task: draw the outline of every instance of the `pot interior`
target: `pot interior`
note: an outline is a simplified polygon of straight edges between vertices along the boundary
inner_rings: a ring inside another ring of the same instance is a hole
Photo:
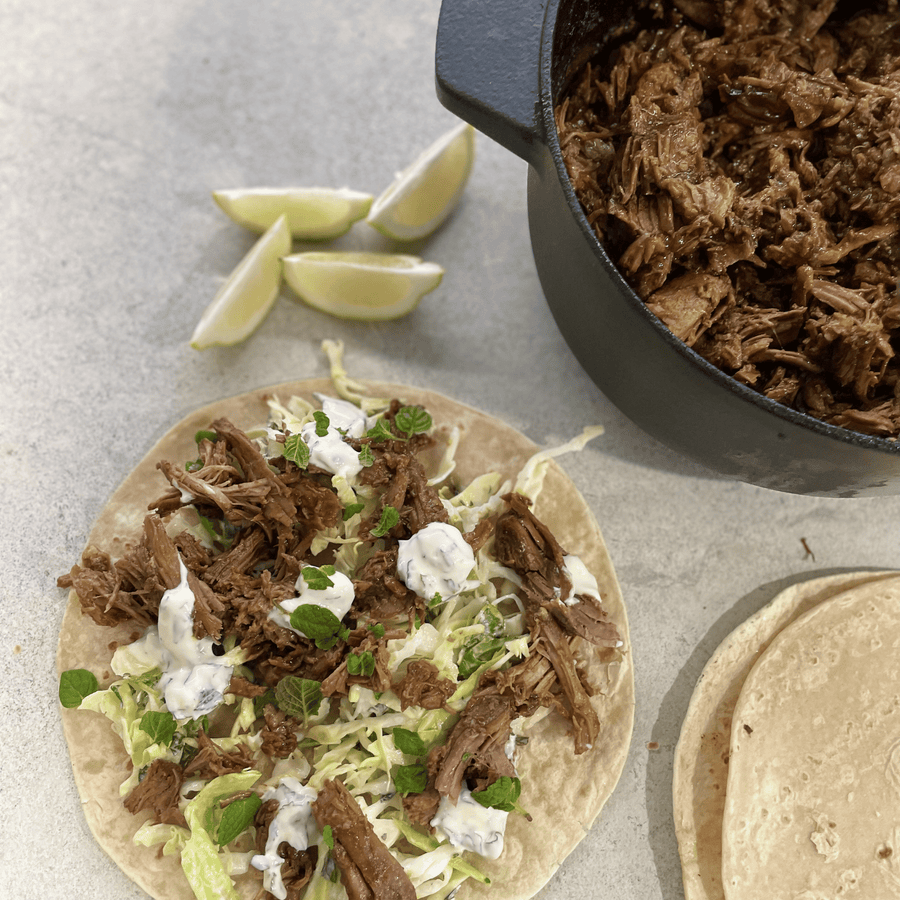
[[[567,174],[560,149],[554,112],[557,103],[587,62],[595,62],[604,78],[611,55],[643,29],[665,27],[669,20],[657,14],[654,0],[608,0],[600,4],[595,0],[551,0],[547,12],[542,50],[545,79],[542,96],[546,144],[555,163],[563,191],[573,216],[581,225],[581,230],[593,246],[595,255],[618,274],[619,290],[637,306],[646,310],[644,302],[625,281],[612,257],[589,224]],[[662,322],[647,311],[654,327],[669,346],[731,392],[782,420],[847,444],[862,446],[895,456],[900,454],[900,441],[867,434],[829,424],[778,402],[735,380],[676,338]],[[865,9],[885,13],[887,1],[838,0],[830,18],[845,22]],[[723,0],[663,0],[668,9],[673,5],[713,17],[718,16]]]

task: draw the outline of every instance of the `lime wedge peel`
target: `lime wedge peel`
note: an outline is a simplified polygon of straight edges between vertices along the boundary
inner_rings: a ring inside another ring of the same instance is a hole
[[[286,256],[282,261],[285,281],[301,300],[313,307],[340,318],[361,321],[386,321],[399,318],[411,312],[425,295],[437,288],[443,278],[444,268],[411,255],[366,252],[312,251]]]
[[[255,330],[269,312],[278,295],[282,279],[282,258],[290,253],[292,247],[291,236],[286,217],[282,214],[257,241],[228,277],[202,315],[191,337],[190,345],[198,350],[216,346],[229,346],[243,341]]]
[[[235,222],[260,234],[268,229],[281,214],[285,215],[291,235],[297,240],[320,241],[335,239],[347,233],[353,224],[367,216],[373,201],[373,195],[345,188],[295,187],[290,188],[261,187],[213,191],[212,196],[220,208]]]
[[[444,275],[443,267],[403,253],[330,250],[292,254],[293,240],[326,241],[342,237],[360,220],[390,239],[404,243],[427,237],[446,220],[458,204],[471,172],[475,154],[475,128],[463,121],[437,139],[378,196],[346,188],[294,187],[262,187],[212,191],[215,202],[234,222],[262,235],[221,287],[199,320],[189,343],[196,349],[235,345],[250,336],[272,308],[284,279],[299,298],[312,307],[340,318],[361,321],[385,321],[399,318],[414,310],[423,296],[437,288]]]
[[[445,221],[458,204],[472,169],[475,153],[475,129],[468,123],[462,122],[441,136],[410,165],[396,176],[395,180],[374,200],[365,221],[385,236],[400,241],[418,240],[431,234]]]

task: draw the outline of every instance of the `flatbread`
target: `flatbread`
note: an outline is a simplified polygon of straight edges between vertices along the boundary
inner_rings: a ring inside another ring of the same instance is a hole
[[[578,554],[597,579],[604,606],[625,642],[620,661],[603,666],[605,671],[591,673],[606,686],[593,700],[601,719],[601,739],[591,751],[576,757],[564,720],[551,715],[538,723],[517,762],[523,786],[520,803],[533,817],[530,823],[520,816],[509,816],[503,856],[497,861],[476,860],[493,882],[488,890],[470,880],[464,884],[457,897],[485,896],[495,900],[520,900],[536,893],[586,834],[618,782],[628,751],[633,726],[634,690],[627,617],[616,576],[598,524],[574,484],[553,461],[534,509],[568,552]],[[123,806],[118,788],[128,775],[129,760],[105,717],[76,710],[62,710],[63,726],[85,815],[95,838],[127,876],[158,900],[189,900],[193,897],[177,858],[133,845],[132,836],[150,814],[130,815]],[[223,415],[245,430],[267,420],[267,398],[274,395],[284,401],[294,394],[312,400],[314,393],[335,394],[329,378],[284,383],[213,403],[185,417],[155,445],[111,497],[92,530],[87,543],[105,549],[114,559],[122,555],[127,540],[138,534],[148,505],[168,485],[155,467],[160,458],[178,462],[196,456],[195,433]],[[538,447],[515,429],[470,407],[433,392],[389,384],[365,384],[371,396],[393,396],[428,409],[438,426],[460,426],[462,435],[456,456],[458,480],[463,483],[488,470],[513,478]],[[131,639],[130,630],[99,627],[81,613],[77,598],[72,594],[62,622],[57,662],[59,672],[75,667],[90,668],[103,683],[110,679],[111,642]],[[242,896],[253,897],[261,884],[257,881],[243,889]]]
[[[871,900],[887,900],[900,894],[900,641],[900,578],[863,584],[809,610],[777,635],[746,677],[734,713],[723,825],[722,876],[727,900],[826,900],[851,894]]]
[[[846,573],[809,580],[787,588],[733,631],[719,646],[705,665],[691,698],[675,752],[673,774],[673,810],[686,900],[726,900],[722,883],[722,826],[725,804],[733,714],[744,681],[754,663],[780,631],[810,609],[852,588],[879,580],[896,578],[896,572],[871,571]]]

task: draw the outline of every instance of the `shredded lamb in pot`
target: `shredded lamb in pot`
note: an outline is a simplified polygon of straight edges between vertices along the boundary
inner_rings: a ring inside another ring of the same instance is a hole
[[[589,220],[636,292],[677,337],[727,374],[775,400],[830,423],[868,434],[893,437],[900,433],[900,368],[894,350],[900,327],[900,222],[900,18],[897,0],[844,21],[834,15],[837,0],[722,0],[679,0],[655,4],[660,27],[642,31],[616,51],[607,68],[588,63],[556,108],[560,143],[571,181]]]

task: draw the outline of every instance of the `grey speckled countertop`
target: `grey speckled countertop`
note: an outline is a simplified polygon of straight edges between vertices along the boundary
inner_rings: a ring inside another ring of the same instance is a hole
[[[533,265],[526,221],[524,163],[484,137],[463,203],[446,227],[420,250],[447,269],[443,284],[407,319],[378,326],[337,321],[282,296],[256,335],[236,348],[195,352],[187,342],[198,316],[253,239],[213,206],[210,190],[263,183],[347,186],[378,193],[397,171],[456,120],[435,99],[433,59],[438,0],[178,0],[155,2],[0,0],[0,193],[0,373],[0,469],[2,533],[0,593],[0,899],[143,898],[95,845],[82,818],[57,711],[54,657],[64,597],[54,580],[78,558],[92,522],[115,486],[174,420],[203,402],[279,381],[328,373],[319,345],[326,336],[344,340],[350,373],[433,388],[504,418],[543,446],[558,442],[591,423],[604,423],[606,435],[561,462],[592,505],[606,537],[629,609],[636,668],[637,709],[633,745],[621,782],[595,828],[541,895],[546,900],[570,897],[678,900],[683,895],[669,800],[673,751],[693,683],[718,641],[784,584],[839,569],[900,566],[900,499],[834,500],[791,496],[717,479],[648,439],[612,407],[571,356],[547,310]],[[372,237],[355,228],[341,245],[374,246]]]

